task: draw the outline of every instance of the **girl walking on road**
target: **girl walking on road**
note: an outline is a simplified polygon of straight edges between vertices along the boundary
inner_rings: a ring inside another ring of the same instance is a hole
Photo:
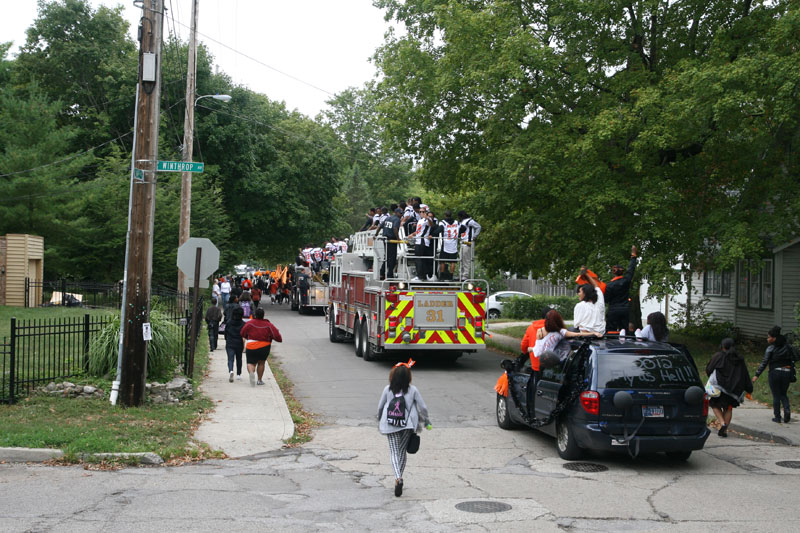
[[[727,431],[732,418],[732,410],[740,405],[745,392],[752,393],[753,387],[744,359],[735,350],[733,338],[724,338],[721,344],[720,349],[711,359],[706,368],[706,372],[709,378],[715,373],[716,383],[721,392],[718,396],[710,398],[709,404],[721,425],[717,434],[721,437],[727,437]]]
[[[781,404],[783,408],[783,423],[789,423],[791,414],[788,391],[794,371],[793,351],[782,334],[780,326],[775,326],[769,330],[767,336],[768,346],[762,361],[751,380],[755,382],[764,370],[769,366],[768,381],[773,398],[774,422],[781,423]]]
[[[258,308],[255,312],[255,318],[251,320],[242,328],[241,333],[242,337],[247,340],[247,349],[246,356],[251,388],[257,385],[265,385],[262,379],[265,369],[265,365],[271,349],[271,344],[273,341],[282,342],[282,338],[277,328],[268,320],[264,318],[264,308]],[[256,380],[256,371],[257,373],[257,383]]]
[[[232,308],[230,317],[226,323],[225,329],[226,351],[228,360],[229,382],[233,382],[234,378],[234,360],[236,364],[236,374],[238,379],[241,380],[242,362],[242,354],[244,346],[241,331],[244,326],[243,316],[244,314],[243,310],[238,306]]]
[[[417,388],[411,384],[412,378],[410,368],[415,363],[412,359],[407,363],[397,363],[390,372],[389,383],[384,389],[380,399],[378,408],[379,430],[388,437],[391,462],[395,477],[395,496],[401,496],[403,488],[403,474],[406,463],[408,446],[412,433],[419,432],[423,424],[430,430],[431,426],[426,405]]]

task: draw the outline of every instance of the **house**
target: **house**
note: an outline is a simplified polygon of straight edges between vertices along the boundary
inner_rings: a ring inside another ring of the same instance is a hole
[[[765,338],[767,332],[773,325],[780,325],[784,334],[795,330],[799,327],[794,307],[800,302],[800,238],[771,249],[772,254],[760,261],[740,260],[733,270],[696,272],[692,274],[691,302],[707,299],[705,311],[711,313],[715,320],[733,323],[744,337]],[[643,317],[649,312],[658,311],[665,312],[665,303],[642,299]],[[686,304],[687,292],[685,287],[682,293],[671,298],[671,303]],[[674,306],[669,305],[670,316],[677,310]],[[646,286],[643,282],[642,289],[645,295]]]
[[[0,305],[16,306],[21,307],[25,306],[25,278],[35,281],[41,281],[43,276],[44,240],[41,236],[22,234],[8,234],[0,237]],[[41,288],[39,287],[34,295],[36,302],[41,298]]]

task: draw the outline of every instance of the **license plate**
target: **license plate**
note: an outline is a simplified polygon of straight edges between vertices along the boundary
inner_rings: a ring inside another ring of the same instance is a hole
[[[665,418],[664,410],[663,406],[652,405],[650,406],[642,406],[642,414],[644,418]]]

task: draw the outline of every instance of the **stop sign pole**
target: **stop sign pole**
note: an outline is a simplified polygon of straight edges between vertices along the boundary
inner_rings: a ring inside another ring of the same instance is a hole
[[[192,320],[189,359],[187,367],[187,374],[189,378],[193,378],[195,352],[199,314],[197,309],[197,305],[200,279],[200,273],[202,254],[202,248],[197,246],[196,251],[193,284]]]

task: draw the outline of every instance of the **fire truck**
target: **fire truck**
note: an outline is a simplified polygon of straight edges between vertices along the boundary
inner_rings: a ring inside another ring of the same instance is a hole
[[[297,311],[301,314],[309,314],[315,311],[324,312],[329,304],[329,286],[325,283],[323,275],[317,274],[313,274],[309,276],[297,274],[295,271],[294,276],[295,283],[292,288],[291,297],[291,311]],[[306,294],[304,298],[304,290]]]
[[[420,281],[413,277],[409,263],[416,259],[401,230],[401,240],[395,242],[398,246],[396,277],[380,280],[381,267],[385,260],[387,240],[382,237],[374,237],[372,231],[359,232],[351,236],[351,252],[338,255],[331,266],[329,283],[330,301],[327,312],[330,342],[354,341],[356,355],[369,362],[382,355],[425,355],[453,362],[463,354],[485,350],[485,307],[486,293],[479,285],[488,286],[485,281],[473,279],[458,280],[461,263],[460,252],[455,262],[455,281]]]

